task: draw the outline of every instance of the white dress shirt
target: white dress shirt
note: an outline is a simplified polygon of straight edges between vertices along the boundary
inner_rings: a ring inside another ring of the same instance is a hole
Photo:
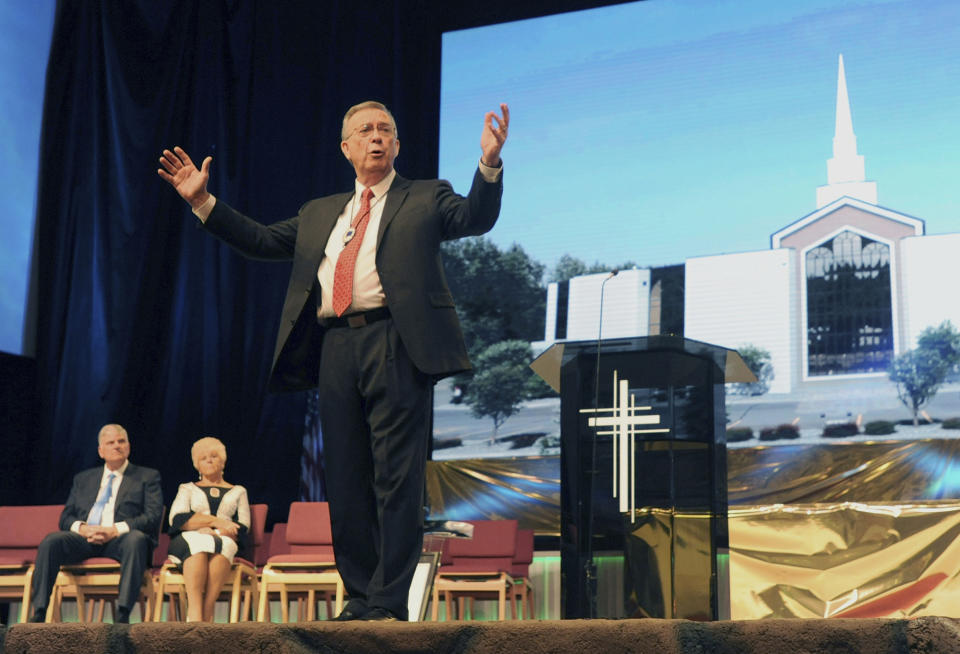
[[[114,515],[117,495],[123,478],[123,475],[129,464],[129,461],[125,461],[121,467],[116,471],[110,470],[105,464],[104,467],[99,489],[97,495],[98,500],[108,481],[110,474],[114,474],[110,498],[104,507],[101,515],[100,526],[108,527],[113,526],[117,528],[118,534],[123,534],[128,533],[130,529],[126,522],[122,522],[114,523]],[[71,526],[70,530],[75,533],[79,533],[80,526],[85,523],[81,521],[75,521]],[[93,509],[91,506],[91,513]]]
[[[345,313],[349,314],[385,306],[385,297],[375,263],[377,237],[387,194],[397,173],[393,169],[385,178],[370,188],[373,192],[369,221],[358,251],[353,281],[353,301]],[[362,195],[366,187],[355,180],[355,193],[338,218],[325,247],[325,256],[320,264],[317,275],[320,284],[322,300],[318,316],[322,318],[334,317],[333,302],[333,286],[336,263],[340,254],[346,246],[343,237],[360,208]]]

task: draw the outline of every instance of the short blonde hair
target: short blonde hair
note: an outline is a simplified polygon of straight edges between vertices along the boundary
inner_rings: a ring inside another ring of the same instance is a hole
[[[396,120],[388,108],[383,104],[377,101],[368,100],[357,104],[350,107],[345,114],[342,123],[341,137],[342,141],[346,141],[350,135],[347,127],[349,119],[358,112],[365,109],[377,109],[384,112],[389,116],[394,128],[395,133],[397,131]]]
[[[218,439],[214,437],[204,437],[197,440],[193,445],[191,449],[191,456],[194,468],[198,470],[198,461],[200,454],[208,449],[215,449],[225,464],[227,457],[225,445]]]

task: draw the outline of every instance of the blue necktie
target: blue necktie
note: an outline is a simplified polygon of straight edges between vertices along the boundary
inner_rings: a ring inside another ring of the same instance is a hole
[[[109,474],[106,486],[102,489],[98,498],[92,509],[87,521],[88,525],[99,525],[101,521],[104,508],[110,499],[112,494],[112,483],[116,476],[114,472]]]

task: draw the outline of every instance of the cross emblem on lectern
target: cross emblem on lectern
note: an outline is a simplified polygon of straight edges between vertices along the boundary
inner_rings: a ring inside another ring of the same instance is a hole
[[[580,413],[596,415],[588,419],[588,425],[595,428],[598,435],[612,435],[613,459],[612,496],[619,499],[619,511],[623,513],[630,512],[631,522],[635,522],[635,466],[636,436],[640,434],[659,433],[668,433],[670,428],[642,428],[643,426],[660,424],[660,414],[648,413],[653,410],[651,406],[637,406],[635,399],[629,392],[629,383],[627,379],[618,380],[618,371],[613,371],[613,407],[581,409]]]

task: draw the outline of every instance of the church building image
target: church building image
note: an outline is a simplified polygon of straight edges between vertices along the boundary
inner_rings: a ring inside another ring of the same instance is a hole
[[[537,353],[557,341],[618,338],[672,333],[736,350],[750,344],[770,352],[773,371],[769,393],[790,393],[828,381],[886,378],[892,358],[914,347],[921,331],[949,320],[960,327],[960,300],[948,277],[960,250],[960,233],[925,236],[924,220],[878,204],[877,183],[866,179],[864,157],[858,154],[841,54],[839,61],[833,155],[827,162],[827,184],[816,189],[816,209],[770,235],[770,249],[690,258],[679,265],[620,271],[613,279],[607,274],[587,275],[548,285],[545,339],[532,345]],[[600,328],[601,289],[603,322]]]

